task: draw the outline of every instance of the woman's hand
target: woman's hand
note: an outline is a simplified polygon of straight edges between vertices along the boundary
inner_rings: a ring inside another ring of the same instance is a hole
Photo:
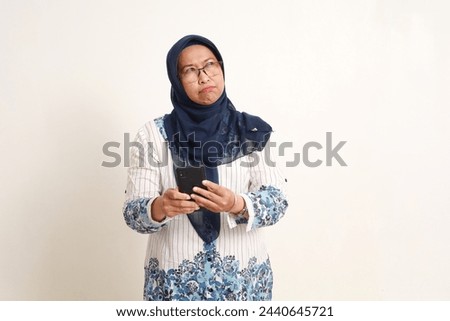
[[[241,196],[237,196],[234,192],[227,188],[210,181],[205,180],[201,183],[208,189],[198,188],[200,187],[194,187],[194,192],[201,195],[191,194],[191,198],[200,206],[217,213],[222,212],[238,213],[243,209],[244,205],[244,201]]]
[[[168,217],[173,217],[177,215],[184,214],[188,214],[193,212],[199,209],[198,204],[190,199],[192,198],[187,194],[179,192],[177,188],[170,188],[164,192],[162,196],[158,197],[152,204],[152,218],[156,221],[161,221]]]

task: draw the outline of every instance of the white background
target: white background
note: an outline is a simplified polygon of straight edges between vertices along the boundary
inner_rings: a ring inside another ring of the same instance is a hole
[[[238,109],[260,116],[272,124],[279,142],[293,142],[293,147],[278,163],[283,166],[311,140],[324,145],[326,132],[333,132],[333,145],[347,141],[339,153],[348,165],[308,167],[302,163],[284,170],[289,180],[290,205],[286,217],[275,226],[265,229],[275,275],[274,300],[450,300],[450,224],[449,125],[450,51],[448,14],[450,7],[447,1],[286,1],[192,1],[142,0],[14,1],[0,0],[0,300],[141,300],[146,237],[127,228],[121,214],[126,180],[126,167],[106,168],[101,162],[113,160],[103,154],[102,146],[111,140],[122,144],[115,151],[123,155],[123,133],[133,136],[143,123],[171,111],[165,56],[172,44],[184,35],[194,33],[208,37],[219,47],[225,61],[227,93]],[[311,152],[310,159],[325,159],[325,149]]]

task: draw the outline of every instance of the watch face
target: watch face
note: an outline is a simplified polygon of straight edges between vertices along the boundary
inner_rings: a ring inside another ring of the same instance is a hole
[[[246,211],[247,213],[247,208],[245,205],[244,208],[236,215],[241,216],[245,215]]]

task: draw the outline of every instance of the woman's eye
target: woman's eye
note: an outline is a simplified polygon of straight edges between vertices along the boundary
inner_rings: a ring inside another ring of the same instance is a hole
[[[193,67],[188,67],[190,68],[186,68],[184,71],[185,74],[195,73],[196,69]]]

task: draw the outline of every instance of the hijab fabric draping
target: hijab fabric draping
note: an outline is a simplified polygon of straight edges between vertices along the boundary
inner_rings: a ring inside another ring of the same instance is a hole
[[[207,106],[195,103],[188,97],[178,77],[178,62],[179,56],[183,49],[192,45],[202,45],[210,49],[218,61],[222,61],[222,69],[224,73],[222,56],[216,47],[210,40],[198,35],[188,35],[176,42],[168,53],[166,62],[168,74],[171,84],[171,100],[174,108],[171,113],[164,116],[164,126],[169,142],[169,147],[174,163],[174,167],[203,166],[206,172],[206,178],[211,181],[220,184],[218,175],[217,166],[231,162],[254,151],[259,151],[263,149],[269,138],[272,131],[271,126],[258,117],[236,111],[234,106],[228,98],[225,90],[216,102]],[[220,226],[220,215],[203,208],[187,216],[199,236],[207,243],[214,241],[219,236]]]

